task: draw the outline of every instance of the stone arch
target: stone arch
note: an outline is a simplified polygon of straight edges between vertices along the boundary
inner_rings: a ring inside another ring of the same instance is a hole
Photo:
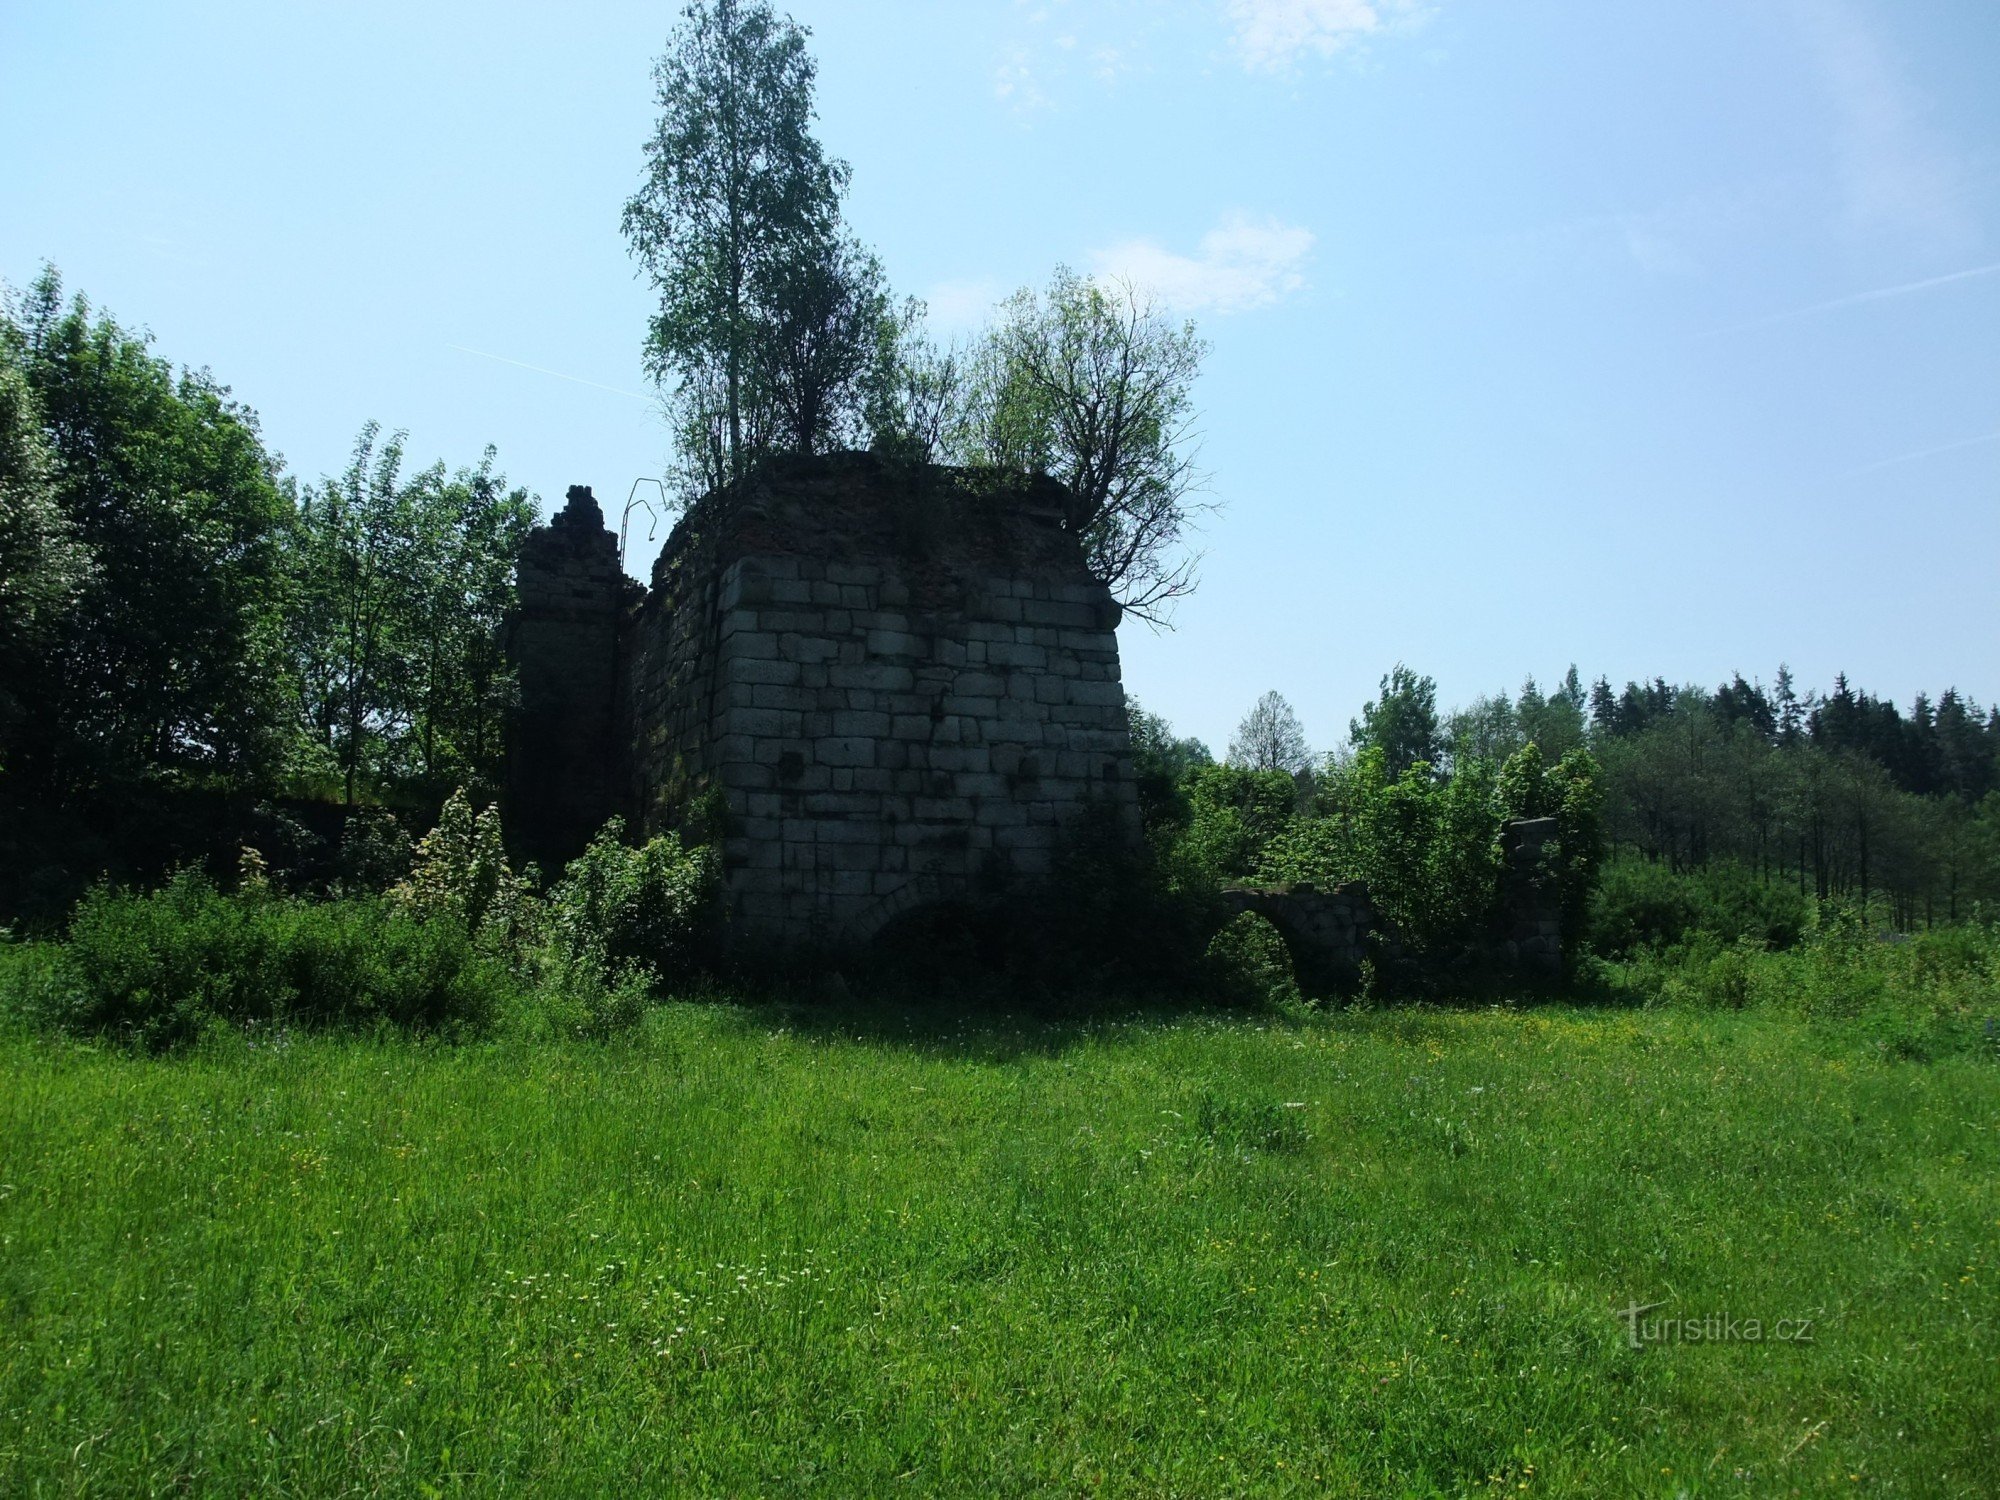
[[[860,909],[844,924],[843,937],[856,947],[866,945],[897,919],[925,907],[956,901],[969,901],[973,887],[967,877],[930,872],[914,875],[894,890],[879,897]]]
[[[1374,908],[1364,883],[1350,882],[1324,891],[1311,884],[1260,886],[1236,885],[1225,887],[1221,895],[1232,913],[1253,912],[1271,923],[1285,942],[1300,981],[1308,986],[1347,987],[1358,981],[1371,934],[1381,934],[1393,952],[1395,938]]]

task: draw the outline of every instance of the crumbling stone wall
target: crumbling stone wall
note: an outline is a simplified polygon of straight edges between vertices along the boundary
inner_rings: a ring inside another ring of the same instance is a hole
[[[623,783],[621,803],[645,830],[721,821],[728,897],[738,939],[813,942],[863,941],[901,912],[941,898],[978,895],[1048,873],[1066,827],[1093,810],[1138,838],[1138,816],[1115,635],[1119,610],[1060,524],[1060,494],[1044,480],[999,487],[950,470],[886,465],[864,454],[789,462],[695,507],[668,538],[643,601],[623,613],[616,672],[619,707],[610,764]],[[570,569],[570,554],[545,541],[523,556],[523,611],[529,570],[549,558]]]
[[[522,851],[548,868],[560,868],[623,803],[625,755],[621,736],[621,620],[636,589],[623,575],[616,543],[588,486],[570,487],[564,509],[528,536],[517,566],[517,605],[508,629],[508,654],[517,675],[519,701],[510,732],[505,790],[506,820]]]
[[[1252,911],[1267,920],[1282,933],[1300,978],[1310,988],[1348,989],[1361,979],[1363,962],[1373,959],[1394,961],[1401,957],[1401,945],[1392,928],[1379,914],[1363,881],[1351,881],[1325,889],[1304,882],[1265,886],[1238,884],[1223,888],[1224,904],[1234,912]]]
[[[1345,989],[1359,979],[1365,959],[1398,963],[1404,952],[1394,926],[1378,912],[1365,881],[1351,881],[1325,888],[1306,882],[1269,885],[1231,884],[1222,891],[1224,903],[1232,912],[1254,911],[1280,930],[1303,982]],[[1559,836],[1554,817],[1512,821],[1502,829],[1501,924],[1499,932],[1473,951],[1498,967],[1544,978],[1558,977],[1562,968],[1562,926],[1558,886],[1546,866],[1546,847]]]
[[[1562,925],[1559,886],[1547,866],[1547,846],[1559,839],[1557,819],[1545,817],[1513,821],[1503,830],[1502,845],[1505,858],[1503,889],[1507,926],[1499,957],[1504,961],[1530,972],[1553,976],[1562,969]]]

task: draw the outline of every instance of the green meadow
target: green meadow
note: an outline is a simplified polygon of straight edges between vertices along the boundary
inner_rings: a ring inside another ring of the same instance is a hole
[[[166,1058],[21,1032],[0,1040],[0,1493],[394,1494],[1987,1495],[2000,1491],[2000,1068],[1976,1053],[1908,1061],[1855,1035],[1775,1014],[1563,1007],[1130,1014],[1063,1021],[981,1011],[674,1002],[613,1042],[423,1041],[236,1033]]]

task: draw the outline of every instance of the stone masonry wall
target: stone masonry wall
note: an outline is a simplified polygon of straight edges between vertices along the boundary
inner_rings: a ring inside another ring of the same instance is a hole
[[[1499,956],[1527,971],[1549,975],[1559,974],[1562,966],[1562,925],[1559,892],[1554,876],[1545,868],[1547,846],[1558,838],[1558,823],[1551,817],[1514,821],[1502,832],[1506,864],[1503,884],[1508,927]]]
[[[507,824],[523,854],[558,870],[623,803],[625,756],[619,727],[620,621],[630,587],[619,564],[616,539],[607,531],[599,508],[588,487],[571,487],[564,509],[529,535],[517,568],[518,602],[509,626],[508,651],[519,681],[519,708],[511,728],[505,792]]]
[[[1095,803],[1138,837],[1137,807],[1115,637],[1118,609],[1035,496],[984,505],[945,488],[903,494],[898,475],[852,454],[740,499],[734,513],[676,532],[630,629],[633,799],[648,830],[679,823],[708,794],[726,803],[725,871],[736,937],[805,942],[863,941],[906,909],[1048,873],[1064,827]]]

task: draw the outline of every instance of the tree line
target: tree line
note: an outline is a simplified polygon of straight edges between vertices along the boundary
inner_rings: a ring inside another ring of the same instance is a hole
[[[178,368],[152,351],[149,338],[64,290],[52,267],[0,311],[0,788],[10,803],[65,806],[177,790],[331,795],[349,803],[496,779],[510,689],[499,634],[512,594],[512,559],[536,512],[533,497],[506,484],[491,449],[473,466],[407,468],[403,436],[366,426],[344,473],[301,483],[264,445],[256,415],[207,371]]]
[[[1614,687],[1602,677],[1586,688],[1574,666],[1546,692],[1531,677],[1516,694],[1483,695],[1460,709],[1440,713],[1434,680],[1398,664],[1351,723],[1345,745],[1316,758],[1292,707],[1278,692],[1266,693],[1241,720],[1225,759],[1232,768],[1291,777],[1299,814],[1329,803],[1328,789],[1352,785],[1365,759],[1378,767],[1367,775],[1449,784],[1465,776],[1486,777],[1530,747],[1551,768],[1587,755],[1601,790],[1600,824],[1606,851],[1685,874],[1732,866],[1812,900],[1852,905],[1863,919],[1903,929],[1963,919],[2000,901],[2000,705],[1984,707],[1955,689],[1917,696],[1907,711],[1838,677],[1829,693],[1803,692],[1783,665],[1769,688],[1737,674],[1714,690],[1657,679]],[[1200,741],[1175,738],[1170,726],[1134,703],[1131,724],[1143,784],[1157,808],[1173,783],[1215,759]]]

